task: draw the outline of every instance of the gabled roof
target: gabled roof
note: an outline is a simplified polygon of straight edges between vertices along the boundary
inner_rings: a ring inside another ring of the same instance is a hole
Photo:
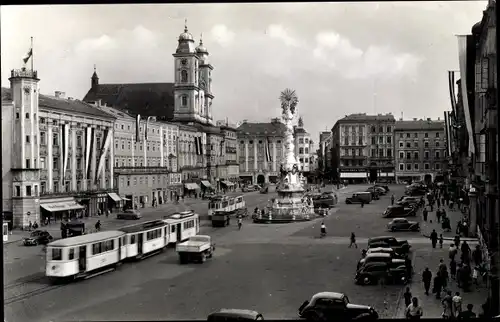
[[[251,123],[247,122],[240,125],[237,130],[238,130],[239,134],[247,135],[272,135],[281,136],[286,132],[286,127],[283,123],[279,122],[261,123]]]
[[[111,114],[107,113],[87,103],[78,100],[58,98],[51,96],[40,94],[39,97],[39,108],[48,108],[57,111],[72,113],[77,113],[90,115],[103,118],[112,119],[116,118]],[[2,101],[6,100],[7,101],[12,100],[12,96],[11,89],[2,87]]]
[[[395,131],[411,131],[409,130],[418,131],[423,131],[427,130],[434,131],[444,130],[445,125],[444,121],[428,120],[413,120],[409,121],[396,121],[395,126]]]
[[[173,117],[174,101],[174,83],[134,83],[132,84],[100,84],[90,89],[83,99],[86,102],[94,102],[101,100],[102,103],[124,111],[128,111],[129,114],[133,115],[166,117],[170,121]]]

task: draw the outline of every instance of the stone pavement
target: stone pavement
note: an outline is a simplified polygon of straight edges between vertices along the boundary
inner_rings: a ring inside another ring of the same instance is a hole
[[[422,273],[426,267],[429,267],[434,277],[439,265],[439,260],[444,259],[447,266],[449,262],[448,255],[449,241],[445,241],[442,249],[440,248],[433,249],[429,246],[420,248],[414,251],[414,257],[413,261],[415,273],[411,285],[408,285],[413,296],[418,298],[424,312],[423,318],[440,318],[443,311],[441,300],[436,299],[434,294],[426,295],[422,281]],[[473,304],[475,314],[481,313],[481,305],[486,301],[487,295],[487,289],[485,284],[476,287],[472,287],[471,292],[464,292],[458,288],[456,282],[450,279],[448,287],[454,295],[457,290],[462,298],[462,310],[466,309],[467,304]],[[396,312],[393,318],[405,318],[405,304],[401,294]],[[432,282],[431,289],[432,291]]]
[[[450,232],[445,232],[442,228],[441,223],[438,223],[436,215],[436,207],[434,207],[434,211],[428,213],[428,218],[427,222],[423,222],[422,213],[420,210],[421,226],[421,231],[422,235],[429,238],[432,231],[434,228],[438,234],[443,234],[443,238],[446,240],[453,240],[456,234],[457,223],[461,220],[463,215],[461,211],[457,210],[451,211],[448,207],[444,207],[447,215],[450,218],[451,230]],[[461,237],[461,240],[476,240],[476,238],[469,238]],[[427,206],[427,209],[430,210],[430,207]]]

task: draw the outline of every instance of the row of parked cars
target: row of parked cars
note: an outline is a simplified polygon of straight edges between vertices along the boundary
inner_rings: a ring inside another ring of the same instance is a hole
[[[356,192],[350,197],[346,197],[346,204],[369,204],[373,200],[379,200],[381,196],[386,195],[390,190],[388,186],[380,184],[376,184],[371,186],[364,191],[360,192]]]

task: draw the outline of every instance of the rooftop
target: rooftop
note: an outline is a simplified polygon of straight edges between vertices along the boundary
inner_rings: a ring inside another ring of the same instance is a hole
[[[406,121],[396,121],[395,126],[395,131],[407,131],[411,130],[416,131],[427,131],[431,130],[435,131],[444,130],[445,125],[443,120],[410,120]]]
[[[286,128],[284,124],[280,122],[256,123],[245,122],[239,126],[237,130],[240,134],[255,135],[275,135],[280,136],[284,134],[286,130]]]
[[[343,118],[339,119],[338,122],[348,122],[353,121],[360,122],[381,121],[395,121],[395,120],[394,116],[390,113],[385,114],[369,115],[365,114],[367,113],[358,113],[354,114],[347,115]]]
[[[72,113],[78,113],[90,115],[103,118],[114,119],[114,117],[111,113],[107,113],[99,109],[92,105],[79,100],[61,98],[40,94],[39,97],[39,107],[49,108],[54,110],[67,112]],[[11,89],[2,87],[2,102],[12,101],[12,96]]]

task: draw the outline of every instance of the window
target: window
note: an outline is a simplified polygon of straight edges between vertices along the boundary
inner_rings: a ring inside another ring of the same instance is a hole
[[[411,164],[406,164],[406,169],[407,171],[411,171]]]
[[[62,249],[60,248],[52,248],[52,251],[51,256],[52,260],[56,261],[58,260],[62,260]]]
[[[59,142],[58,138],[58,134],[57,133],[53,133],[53,139],[52,137],[53,143],[52,141],[53,146],[58,146]]]
[[[430,137],[429,136],[428,133],[425,133],[424,136],[426,138]]]
[[[20,117],[20,113],[18,112],[16,112],[16,119],[19,119]]]
[[[406,152],[406,159],[411,159],[411,152]]]
[[[187,106],[188,104],[188,97],[184,95],[184,96],[181,97],[181,105],[183,106]]]
[[[435,137],[438,138],[440,137],[440,133],[438,132],[436,132]]]
[[[360,137],[358,139],[358,145],[361,145],[359,146],[363,145],[363,139],[364,138]]]
[[[30,159],[26,159],[25,162],[26,167],[27,169],[31,168],[31,160]]]
[[[383,133],[383,128],[381,125],[379,128],[379,133]]]
[[[40,132],[40,144],[45,145],[46,143],[46,133],[44,132]]]
[[[425,151],[424,153],[424,157],[425,159],[429,159],[429,151]]]
[[[402,148],[404,147],[404,143],[403,142],[399,142],[399,147]]]
[[[349,141],[348,137],[345,137],[344,140],[344,145],[349,145]]]
[[[439,151],[435,151],[435,159],[439,159],[440,157],[440,152]]]
[[[30,185],[29,185],[27,186],[26,187],[26,196],[31,196],[32,194],[32,190]]]
[[[81,158],[77,158],[76,161],[76,166],[77,170],[81,170],[81,164],[82,160]]]
[[[424,147],[427,148],[429,147],[429,142],[424,142]]]
[[[404,138],[403,137],[403,133],[400,133],[399,136],[400,139]]]
[[[384,142],[382,135],[380,138],[379,136],[379,143],[381,144],[385,143]]]
[[[392,158],[392,149],[387,149],[387,156],[388,158]]]
[[[76,138],[77,147],[82,147],[82,136],[80,135],[79,134]]]
[[[417,141],[414,142],[414,147],[417,148],[418,148],[419,145]]]
[[[372,137],[371,140],[371,144],[374,145],[376,144],[376,137]]]
[[[182,70],[181,73],[181,82],[187,82],[188,80],[188,72],[186,70]]]
[[[392,127],[391,126],[387,126],[387,132],[390,132],[388,133],[392,132]]]
[[[418,138],[418,133],[414,133],[414,138]]]
[[[376,130],[375,126],[372,126],[371,128],[371,132],[374,133],[376,132]]]
[[[65,184],[65,191],[68,192],[69,192],[71,187],[70,186],[70,181],[66,181]]]
[[[425,163],[424,165],[424,169],[427,170],[431,169],[430,168],[429,163]]]
[[[437,163],[434,165],[436,170],[440,170],[440,165],[441,164]]]
[[[371,155],[372,157],[376,157],[376,150],[375,149],[371,149]]]
[[[414,170],[419,170],[419,165],[420,164],[416,163],[414,165]]]
[[[435,144],[436,147],[439,147],[440,143],[439,145],[439,141],[436,141]]]
[[[392,142],[392,137],[388,136],[386,139],[388,144],[391,144]]]
[[[18,197],[22,196],[21,195],[21,187],[19,186],[14,187],[17,189],[15,189],[16,193],[15,196]]]
[[[406,148],[411,148],[411,143],[409,142],[406,143]]]
[[[418,152],[414,152],[414,159],[417,160],[419,159],[419,153]]]
[[[406,133],[406,137],[409,138],[410,138],[410,133]]]
[[[75,250],[74,248],[70,248],[69,250],[69,254],[68,258],[69,260],[73,260],[75,257]]]
[[[38,196],[38,185],[34,185],[34,196]]]
[[[53,158],[53,170],[57,170],[59,165],[59,161],[58,158]]]
[[[309,150],[306,146],[305,150],[305,154],[308,154],[309,152]]]
[[[24,118],[29,119],[30,118],[30,114],[29,113],[25,113],[25,115],[26,117]]]
[[[404,152],[399,152],[399,158],[402,159],[404,158]]]
[[[58,181],[54,181],[53,184],[53,192],[57,192],[55,193],[59,192],[59,185]]]
[[[42,194],[46,192],[46,182],[41,182],[40,185],[40,190],[42,191],[40,191]]]
[[[381,159],[384,155],[384,151],[385,150],[381,149],[379,151],[379,156]]]

